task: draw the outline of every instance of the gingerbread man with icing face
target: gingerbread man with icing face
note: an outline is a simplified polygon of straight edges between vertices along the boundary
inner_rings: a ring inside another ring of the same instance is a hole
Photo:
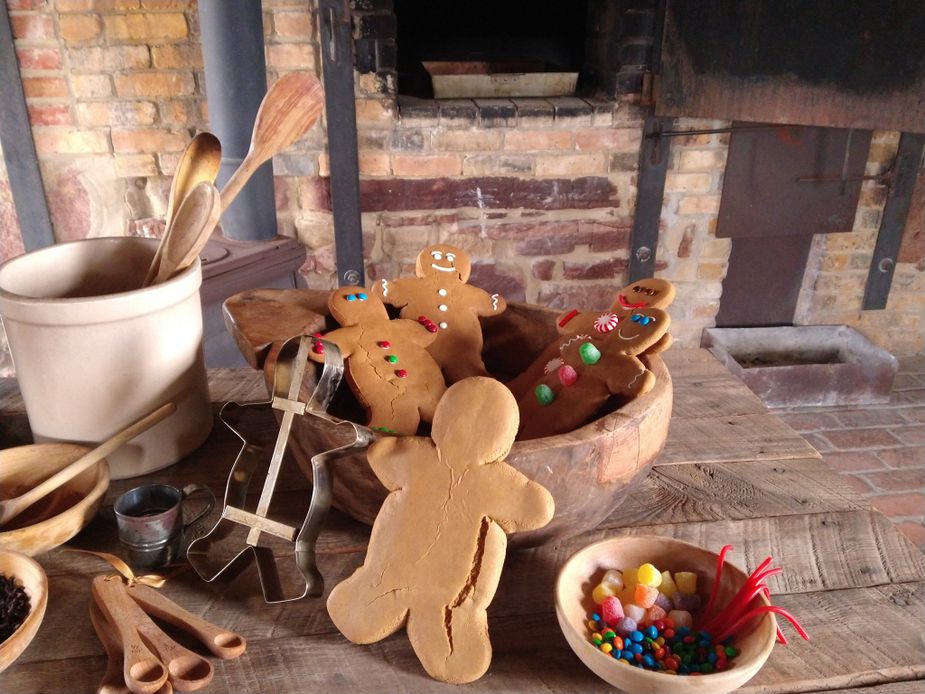
[[[361,287],[342,287],[332,292],[328,304],[332,316],[342,326],[322,336],[337,345],[345,362],[345,371],[348,384],[368,414],[368,427],[375,430],[406,435],[414,435],[421,420],[428,422],[432,420],[436,405],[447,388],[439,367],[426,349],[435,337],[421,322],[409,320],[390,320],[384,303]],[[323,345],[317,342],[309,356],[315,361],[324,362]]]
[[[435,339],[427,349],[441,367],[448,384],[470,376],[488,375],[482,357],[483,341],[479,316],[496,316],[506,310],[506,302],[500,295],[488,293],[477,287],[467,284],[471,269],[471,259],[464,250],[444,244],[427,246],[416,259],[416,277],[396,280],[381,280],[374,285],[373,291],[385,303],[401,309],[401,318],[417,319],[421,316],[431,317],[438,329]]]
[[[326,605],[336,627],[353,643],[366,644],[380,641],[404,626],[416,655],[431,678],[460,684],[478,679],[489,667],[492,654],[486,611],[498,586],[506,552],[507,534],[544,527],[553,518],[554,500],[546,489],[526,477],[505,461],[518,427],[518,408],[508,389],[493,379],[477,377],[464,380],[450,387],[436,409],[431,437],[387,437],[375,442],[367,452],[372,470],[389,492],[375,520],[363,565],[332,590]]]
[[[629,319],[634,311],[647,308],[667,309],[676,294],[672,283],[661,279],[649,278],[640,280],[623,288],[617,294],[610,309],[596,313],[589,326],[587,315],[574,310],[559,315],[556,320],[557,332],[567,339],[584,332],[594,335],[606,334],[616,326]],[[543,376],[545,364],[559,356],[559,348],[566,340],[560,340],[549,345],[526,370],[507,384],[517,398],[519,398]],[[663,351],[672,344],[672,336],[666,332],[661,339],[646,349],[644,353],[651,354]],[[585,320],[575,320],[576,316],[585,316]]]
[[[668,331],[670,316],[662,309],[640,308],[619,320],[614,320],[610,312],[574,313],[569,320],[573,333],[557,340],[551,357],[548,349],[541,357],[546,363],[530,365],[529,373],[543,372],[524,388],[518,397],[522,426],[520,439],[529,439],[565,433],[584,425],[613,394],[634,397],[648,392],[655,385],[655,377],[637,357],[658,343]]]

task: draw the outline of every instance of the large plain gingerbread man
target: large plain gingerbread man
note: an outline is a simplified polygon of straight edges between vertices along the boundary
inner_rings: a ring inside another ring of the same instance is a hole
[[[373,291],[386,303],[401,309],[401,318],[416,319],[422,315],[433,319],[439,329],[435,339],[427,349],[440,365],[449,384],[470,376],[488,376],[482,357],[483,340],[479,316],[496,316],[506,310],[506,303],[501,295],[488,293],[467,283],[471,270],[470,256],[463,250],[449,245],[437,244],[423,249],[416,259],[416,277],[396,280],[381,280],[373,286]]]
[[[497,588],[506,550],[506,534],[544,527],[553,517],[554,503],[550,493],[505,462],[518,428],[518,410],[512,395],[502,384],[490,378],[468,378],[450,387],[438,405],[433,421],[432,438],[390,437],[378,441],[368,449],[368,463],[389,492],[374,523],[364,564],[350,577],[335,587],[326,602],[329,613],[336,626],[351,642],[365,644],[380,641],[404,626],[415,652],[428,674],[439,680],[462,684],[476,679],[486,672],[492,658],[486,610]]]
[[[575,334],[557,339],[555,354],[544,364],[531,366],[530,373],[542,372],[518,397],[522,426],[520,439],[529,439],[565,433],[584,425],[612,395],[636,396],[646,393],[654,386],[655,377],[637,357],[664,338],[670,324],[670,316],[661,309],[637,309],[610,329],[601,332],[602,322],[611,320],[598,312],[574,314],[571,319]]]
[[[324,339],[336,343],[344,360],[348,384],[366,411],[370,428],[391,433],[410,435],[416,433],[420,421],[431,422],[437,404],[446,388],[440,368],[425,348],[434,340],[434,334],[416,320],[390,320],[384,303],[361,287],[342,287],[332,292],[328,304],[331,315],[342,327],[325,334]],[[309,357],[318,362],[325,361],[319,343]]]

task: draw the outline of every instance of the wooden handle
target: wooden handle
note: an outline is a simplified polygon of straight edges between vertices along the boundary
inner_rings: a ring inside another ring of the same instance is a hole
[[[125,683],[134,694],[156,694],[168,680],[168,669],[148,647],[137,633],[131,614],[131,607],[137,608],[128,598],[124,591],[121,577],[99,575],[93,579],[91,591],[105,618],[116,630],[121,640],[123,653],[123,675]]]
[[[220,194],[212,183],[206,181],[197,184],[180,205],[165,241],[163,251],[154,283],[164,282],[190,265],[194,261],[214,230],[221,213]]]
[[[93,466],[127,442],[176,411],[176,405],[172,402],[164,405],[119,432],[98,446],[22,495],[5,501],[0,506],[0,526],[17,516],[34,503],[76,476]]]
[[[122,673],[122,663],[123,655],[121,645],[111,625],[107,622],[95,600],[91,600],[89,610],[91,623],[107,655],[107,668],[98,689],[98,694],[130,694],[131,690],[125,684]]]
[[[246,640],[238,634],[223,629],[189,612],[172,601],[157,590],[143,584],[137,583],[126,587],[127,593],[148,613],[193,635],[216,656],[225,659],[236,658],[246,650]]]
[[[281,77],[266,93],[256,116],[250,149],[241,165],[221,190],[222,213],[228,208],[254,172],[265,162],[295,142],[313,126],[320,116],[324,98],[320,82],[314,74],[305,72],[292,72]]]

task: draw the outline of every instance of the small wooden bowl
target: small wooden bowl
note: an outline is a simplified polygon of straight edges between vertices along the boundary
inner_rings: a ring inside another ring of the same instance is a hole
[[[15,550],[33,556],[46,552],[68,541],[91,521],[102,502],[109,485],[109,467],[107,461],[102,460],[31,506],[0,529],[0,549]],[[24,493],[89,451],[89,447],[67,443],[42,443],[3,450],[0,471],[0,497],[10,498]]]
[[[590,641],[587,627],[588,615],[599,610],[591,598],[591,592],[607,570],[632,568],[648,562],[661,570],[694,572],[698,574],[698,593],[705,597],[710,594],[714,580],[718,555],[697,546],[671,538],[652,536],[624,536],[598,542],[581,549],[563,565],[558,575],[555,590],[555,606],[560,627],[571,648],[583,663],[606,682],[630,694],[724,694],[741,686],[754,676],[767,660],[776,640],[776,623],[773,615],[767,614],[735,638],[733,645],[741,651],[728,670],[695,677],[668,675],[631,666],[601,652]],[[722,608],[746,581],[747,575],[727,562],[724,567],[716,604]]]
[[[48,589],[45,572],[37,562],[21,553],[13,551],[0,549],[0,573],[15,580],[16,583],[23,586],[30,600],[30,612],[24,621],[12,635],[0,644],[0,673],[13,663],[33,639],[43,619],[47,603]]]

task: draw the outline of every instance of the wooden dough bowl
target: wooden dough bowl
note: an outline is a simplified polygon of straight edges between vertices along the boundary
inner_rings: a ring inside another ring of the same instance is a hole
[[[548,488],[556,501],[554,521],[541,530],[511,536],[511,546],[531,546],[571,536],[596,527],[621,504],[635,483],[643,478],[665,444],[672,407],[672,381],[664,363],[656,354],[643,358],[658,380],[652,392],[620,406],[615,402],[591,423],[566,434],[515,443],[507,460],[522,473]],[[241,292],[224,303],[225,323],[250,365],[263,369],[269,389],[272,385],[275,352],[284,339],[303,333],[324,332],[336,326],[327,314],[327,291],[262,289]],[[483,321],[485,363],[491,373],[506,382],[527,366],[556,337],[555,322],[557,311],[512,301],[504,314]],[[362,453],[335,462],[333,480],[334,504],[357,520],[371,525],[386,494]],[[345,441],[337,431],[314,417],[296,417],[289,446],[305,474],[311,477],[311,455],[342,445]],[[352,397],[331,407],[334,414],[362,422],[362,412]],[[317,374],[310,369],[303,385],[302,397],[309,396]]]

